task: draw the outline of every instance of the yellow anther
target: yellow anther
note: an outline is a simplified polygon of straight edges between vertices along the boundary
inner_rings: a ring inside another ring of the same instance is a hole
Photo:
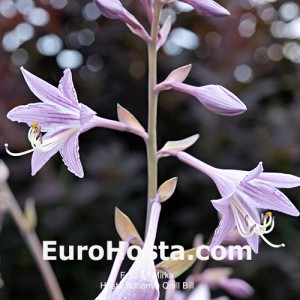
[[[42,137],[41,128],[38,122],[32,122],[31,125],[31,127],[35,135],[35,137],[36,139],[37,137],[42,145]]]
[[[31,126],[36,134],[36,131],[37,133],[40,127],[39,123],[37,122],[33,122],[32,121]]]
[[[268,217],[271,217],[272,216],[272,212],[268,211],[264,214]]]

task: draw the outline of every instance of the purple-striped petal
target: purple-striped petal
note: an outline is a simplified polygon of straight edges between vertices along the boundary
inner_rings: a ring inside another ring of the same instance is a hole
[[[217,3],[211,0],[178,0],[180,1],[188,4],[195,8],[195,10],[199,13],[203,15],[212,16],[217,16],[215,17],[223,16],[227,16],[231,14],[223,7]]]
[[[253,184],[249,183],[241,186],[240,189],[244,194],[244,195],[248,195],[250,201],[258,208],[278,211],[290,215],[295,216],[299,216],[299,212],[289,199],[280,191],[275,188],[263,183],[257,183]]]
[[[222,213],[221,214],[225,213],[229,206],[232,201],[233,194],[230,194],[229,196],[221,198],[222,199],[215,200],[211,200],[212,204],[218,212]]]
[[[222,214],[222,217],[220,221],[219,225],[216,229],[211,243],[210,245],[210,249],[215,246],[221,244],[223,240],[224,240],[226,236],[235,226],[235,222],[233,214],[230,208],[228,208],[226,212]]]
[[[81,103],[80,106],[80,121],[81,127],[82,127],[88,123],[96,114],[96,112],[95,112],[87,106]]]
[[[263,171],[263,167],[262,162],[260,162],[257,167],[252,170],[253,171],[248,172],[248,174],[243,178],[242,182],[243,183],[241,184],[246,183],[258,177]]]
[[[66,110],[62,108],[61,110],[56,106],[43,103],[35,103],[31,104],[18,106],[11,110],[6,116],[11,120],[26,123],[29,127],[34,122],[38,122],[41,128],[41,132],[49,132],[56,131],[58,127],[62,127],[78,125],[79,110],[77,114],[72,111]]]
[[[58,88],[64,96],[72,102],[76,107],[78,104],[77,94],[73,84],[72,78],[72,74],[70,69],[65,69],[64,72],[63,76],[60,81],[59,84]]]
[[[58,152],[61,146],[61,143],[60,143],[50,150],[46,152],[42,152],[36,151],[33,152],[31,162],[32,172],[32,176],[33,176],[47,163],[50,158]],[[54,136],[63,132],[62,130],[61,132],[57,132],[47,133],[43,136],[43,141],[45,141],[50,138],[54,137]]]
[[[60,150],[60,151],[63,161],[68,168],[69,171],[73,173],[77,176],[83,179],[84,175],[84,174],[82,166],[79,155],[79,146],[78,137],[80,133],[81,132],[77,132],[69,137],[63,144]]]
[[[47,104],[60,106],[70,110],[74,110],[77,111],[78,109],[78,104],[75,104],[65,97],[58,88],[57,88],[43,80],[21,67],[22,72],[26,82],[31,90],[35,95],[38,98],[42,101]]]
[[[272,186],[280,188],[291,188],[300,186],[300,178],[291,174],[277,173],[266,172],[259,175],[258,179]]]

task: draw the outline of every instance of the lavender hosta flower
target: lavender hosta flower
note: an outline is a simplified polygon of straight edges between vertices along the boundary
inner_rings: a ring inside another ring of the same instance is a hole
[[[144,28],[139,22],[129,11],[125,9],[121,2],[118,0],[94,0],[95,3],[97,7],[100,11],[102,15],[108,18],[120,20],[126,23],[132,32],[136,34],[142,38],[146,41],[150,41],[151,38]]]
[[[209,85],[198,87],[192,86],[184,83],[178,82],[170,82],[166,81],[158,85],[158,90],[172,89],[186,93],[191,95],[197,98],[203,106],[204,106],[209,110],[217,114],[227,116],[232,116],[240,114],[246,111],[246,107],[242,101],[236,96],[224,87],[217,85]]]
[[[300,178],[296,176],[288,174],[263,172],[263,167],[261,162],[257,167],[251,171],[229,170],[219,169],[211,166],[203,162],[184,152],[171,151],[167,151],[168,154],[175,156],[183,162],[199,170],[210,177],[215,183],[222,197],[220,200],[212,200],[213,205],[221,215],[221,220],[212,240],[211,247],[220,244],[231,230],[236,227],[240,235],[245,238],[255,253],[258,253],[259,236],[269,245],[276,248],[284,246],[284,244],[277,245],[270,242],[265,236],[273,230],[275,223],[271,212],[267,211],[264,215],[260,216],[259,213],[262,210],[275,210],[293,216],[299,216],[299,212],[287,197],[276,188],[291,188],[300,186]]]
[[[254,294],[254,290],[248,283],[243,280],[236,278],[228,278],[234,271],[230,268],[222,268],[211,268],[207,269],[197,277],[197,280],[208,285],[212,289],[216,289],[221,288],[223,289],[233,296],[243,298],[252,296]]]
[[[231,14],[223,7],[214,1],[212,0],[178,0],[180,1],[188,4],[192,6],[199,14],[203,15],[220,17],[223,16],[227,16]]]
[[[119,283],[109,299],[112,300],[128,299],[133,300],[155,300],[159,299],[159,285],[153,258],[153,249],[161,207],[158,196],[157,199],[152,203],[150,219],[148,230],[143,249],[133,264],[128,272]]]
[[[25,123],[30,127],[28,134],[28,138],[31,144],[32,149],[19,153],[14,153],[8,150],[8,145],[5,144],[6,150],[10,155],[19,156],[27,154],[32,152],[32,175],[35,175],[53,155],[59,151],[64,162],[70,171],[79,177],[84,175],[78,152],[79,148],[78,141],[79,134],[88,130],[94,127],[104,127],[124,131],[127,126],[122,123],[105,119],[95,116],[95,112],[85,105],[78,102],[77,95],[73,85],[71,71],[67,68],[57,88],[32,74],[23,68],[21,68],[24,77],[30,89],[42,102],[19,106],[11,110],[7,116],[10,120]],[[43,135],[42,136],[42,132],[47,132]]]

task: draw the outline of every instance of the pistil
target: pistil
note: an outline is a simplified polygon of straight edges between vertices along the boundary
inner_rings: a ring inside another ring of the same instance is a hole
[[[80,126],[77,126],[64,131],[62,133],[54,135],[54,136],[44,140],[42,138],[41,128],[37,122],[33,122],[28,132],[28,139],[31,143],[32,149],[27,150],[19,153],[12,152],[8,149],[8,145],[7,143],[5,144],[6,152],[12,156],[20,156],[25,155],[34,151],[45,152],[52,150],[55,147],[61,143],[72,135],[77,131],[80,130]]]
[[[283,244],[274,244],[269,241],[264,235],[270,233],[274,229],[275,223],[275,218],[270,211],[262,215],[261,220],[261,225],[255,222],[246,209],[238,199],[235,195],[231,204],[230,204],[235,220],[237,228],[241,236],[247,238],[255,234],[259,235],[266,243],[272,247],[277,248],[286,246]]]

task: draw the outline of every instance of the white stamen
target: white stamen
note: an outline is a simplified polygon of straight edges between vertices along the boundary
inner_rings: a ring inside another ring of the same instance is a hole
[[[270,214],[272,213],[267,213],[262,216],[261,220],[262,224],[256,223],[235,195],[231,204],[230,204],[235,220],[237,228],[239,234],[245,238],[247,238],[255,234],[259,235],[266,243],[272,247],[277,248],[286,246],[283,243],[278,245],[272,243],[263,235],[270,233],[274,229],[275,223],[275,218]],[[246,229],[243,223],[243,217],[246,224]]]
[[[52,137],[42,141],[40,133],[36,131],[33,127],[30,127],[29,131],[28,132],[28,139],[30,142],[32,147],[33,148],[26,151],[21,152],[17,153],[12,152],[8,149],[8,145],[7,143],[5,144],[6,152],[12,156],[20,156],[25,155],[34,151],[45,152],[49,151],[65,140],[80,129],[80,126],[75,126],[77,127],[72,128]]]

